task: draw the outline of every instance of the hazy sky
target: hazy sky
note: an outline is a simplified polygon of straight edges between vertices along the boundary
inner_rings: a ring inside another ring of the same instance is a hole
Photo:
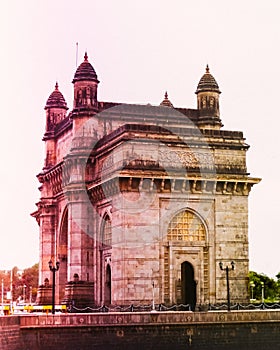
[[[253,187],[250,197],[249,233],[250,245],[250,269],[273,276],[280,271],[279,249],[280,185],[278,179],[280,152],[278,144],[280,137],[280,48],[279,0],[258,1],[244,0],[231,1],[217,0],[208,1],[168,0],[103,0],[98,1],[44,0],[15,0],[2,2],[0,14],[1,56],[0,60],[1,78],[1,135],[0,142],[1,162],[1,238],[0,269],[16,266],[27,267],[38,261],[38,224],[29,214],[36,209],[35,203],[39,200],[38,182],[36,176],[43,167],[44,145],[41,140],[44,132],[45,120],[44,106],[57,80],[70,108],[73,100],[73,87],[71,82],[76,68],[76,42],[79,42],[78,63],[82,62],[86,49],[100,81],[98,94],[99,100],[108,101],[160,104],[166,89],[174,106],[196,108],[196,87],[208,64],[222,91],[220,99],[222,121],[225,129],[243,131],[247,141],[251,146],[248,152],[248,169],[252,175],[263,179],[261,183]]]

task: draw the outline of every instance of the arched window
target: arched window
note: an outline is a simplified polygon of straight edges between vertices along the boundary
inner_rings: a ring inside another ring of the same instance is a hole
[[[108,215],[107,215],[103,218],[102,222],[101,231],[101,245],[104,247],[108,247],[108,248],[112,246],[112,230],[111,221]]]
[[[199,217],[192,212],[188,210],[184,210],[175,215],[170,222],[168,227],[167,240],[184,241],[205,241],[206,233],[205,226]]]

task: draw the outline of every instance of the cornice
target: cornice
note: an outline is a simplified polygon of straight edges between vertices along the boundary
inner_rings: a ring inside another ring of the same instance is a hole
[[[94,202],[100,200],[113,196],[122,192],[147,192],[168,193],[181,194],[179,193],[214,195],[225,195],[248,196],[253,185],[258,184],[261,180],[260,178],[242,177],[241,178],[228,176],[218,176],[214,178],[201,177],[197,176],[185,178],[186,177],[179,177],[175,178],[169,177],[132,176],[126,176],[120,173],[119,176],[109,178],[101,182],[89,184],[87,188],[90,196]]]

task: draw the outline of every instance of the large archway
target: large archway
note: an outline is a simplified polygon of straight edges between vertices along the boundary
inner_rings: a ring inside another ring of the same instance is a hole
[[[196,282],[194,279],[194,270],[193,265],[186,261],[185,262],[181,264],[181,299],[183,304],[189,304],[190,306],[192,311],[196,310],[195,309],[197,297],[196,296]]]
[[[111,220],[108,214],[105,214],[102,220],[101,224],[99,246],[99,266],[100,272],[99,276],[100,280],[100,302],[106,304],[106,305],[111,304],[111,269],[110,262],[111,258],[112,238],[112,225]]]
[[[67,282],[67,260],[68,238],[68,209],[66,208],[63,214],[59,235],[57,251],[58,255],[58,259],[60,263],[58,274],[59,296],[59,301],[61,301],[64,297],[65,290],[65,286]]]
[[[164,302],[190,304],[193,310],[197,301],[200,303],[208,302],[209,298],[209,251],[207,245],[207,234],[206,223],[198,213],[188,207],[176,213],[169,222],[167,233],[167,239],[168,243],[165,247],[164,254]],[[194,269],[196,272],[197,280],[194,282]],[[173,264],[173,271],[168,267]],[[199,289],[195,288],[198,282]]]

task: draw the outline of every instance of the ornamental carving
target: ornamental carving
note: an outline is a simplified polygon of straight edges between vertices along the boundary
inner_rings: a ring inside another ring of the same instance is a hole
[[[110,155],[106,157],[104,161],[103,160],[102,169],[103,171],[108,169],[112,167],[114,164],[114,159],[113,154],[110,154]]]
[[[234,168],[246,171],[246,165],[245,158],[241,157],[231,158],[226,155],[219,155],[214,157],[210,152],[195,152],[191,150],[169,150],[165,149],[156,150],[152,153],[142,154],[138,153],[133,150],[132,152],[127,151],[123,160],[122,165],[124,167],[136,165],[148,166],[155,165],[165,168],[176,168],[180,167],[189,168],[199,168],[214,169],[216,165],[219,168]],[[109,155],[106,159],[101,161],[101,166],[103,171],[113,167],[114,163],[114,159],[113,155]]]
[[[165,150],[159,150],[159,159],[160,163],[164,168],[164,166],[173,167],[183,166],[187,168],[214,168],[214,163],[212,155],[210,153],[202,152],[195,152],[188,150],[189,151],[183,150],[169,151]]]
[[[215,156],[215,163],[218,165],[227,165],[232,167],[233,166],[246,168],[246,162],[245,157],[235,157],[224,155],[219,155]]]

